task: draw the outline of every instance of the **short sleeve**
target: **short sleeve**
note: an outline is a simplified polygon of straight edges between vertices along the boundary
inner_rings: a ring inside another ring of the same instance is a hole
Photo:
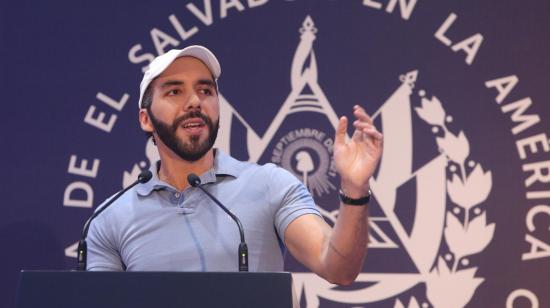
[[[297,218],[303,215],[310,214],[322,216],[315,203],[312,196],[304,185],[292,174],[283,168],[271,164],[269,187],[270,197],[280,203],[276,211],[274,222],[278,234],[283,243],[285,231],[290,223]]]
[[[87,238],[87,246],[88,250],[87,261],[87,265],[86,269],[89,271],[122,271],[124,270],[120,255],[116,247],[112,227],[108,222],[108,211],[105,211],[95,219],[91,223]]]

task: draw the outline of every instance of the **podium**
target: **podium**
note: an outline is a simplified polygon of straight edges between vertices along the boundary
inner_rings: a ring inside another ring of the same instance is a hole
[[[17,297],[17,308],[45,307],[68,308],[130,308],[215,307],[240,307],[289,308],[293,307],[292,282],[291,274],[286,272],[179,272],[82,272],[60,271],[21,271]]]

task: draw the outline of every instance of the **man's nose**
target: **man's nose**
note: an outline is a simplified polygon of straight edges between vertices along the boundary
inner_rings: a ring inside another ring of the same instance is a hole
[[[191,93],[187,99],[185,104],[184,109],[187,110],[201,109],[201,101],[198,95],[198,93],[192,92]]]

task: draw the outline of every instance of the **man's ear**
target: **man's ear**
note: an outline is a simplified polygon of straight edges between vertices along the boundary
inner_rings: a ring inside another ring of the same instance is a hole
[[[141,108],[139,112],[139,119],[140,125],[143,131],[152,133],[154,131],[152,123],[148,113],[147,109],[143,108]]]

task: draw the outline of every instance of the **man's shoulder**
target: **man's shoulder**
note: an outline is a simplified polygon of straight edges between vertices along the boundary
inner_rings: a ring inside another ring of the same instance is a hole
[[[115,213],[120,211],[124,212],[126,207],[134,205],[137,199],[137,194],[136,187],[132,187],[117,198],[118,195],[122,190],[115,193],[109,197],[98,206],[93,212],[103,211],[99,216],[106,215],[111,215]]]
[[[241,174],[245,172],[265,172],[266,174],[273,173],[283,173],[288,174],[289,172],[285,169],[273,163],[269,163],[261,164],[254,162],[247,161],[243,161],[224,153],[220,151],[219,154],[221,157],[220,161],[222,162],[221,166],[224,170],[229,169],[238,174]]]

